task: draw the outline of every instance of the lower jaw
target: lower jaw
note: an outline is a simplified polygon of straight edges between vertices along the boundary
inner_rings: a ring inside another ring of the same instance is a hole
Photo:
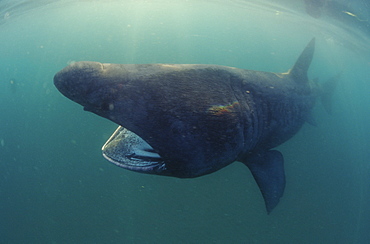
[[[138,136],[134,133],[126,129],[121,126],[119,126],[112,135],[102,147],[103,156],[110,162],[120,167],[130,170],[145,173],[152,173],[156,174],[160,173],[165,170],[166,170],[166,166],[162,159],[154,150],[151,146]]]

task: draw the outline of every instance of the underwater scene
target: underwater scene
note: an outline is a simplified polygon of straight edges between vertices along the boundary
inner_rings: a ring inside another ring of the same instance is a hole
[[[83,1],[61,0],[9,1],[0,2],[0,243],[330,243],[370,243],[370,3],[366,1],[332,0],[273,1],[235,0],[89,0]],[[181,120],[169,123],[166,119],[185,110]],[[266,110],[267,103],[285,105]],[[125,107],[121,111],[119,102],[125,100]],[[190,163],[192,167],[182,166],[181,162]],[[115,131],[119,125],[128,128]],[[122,78],[130,84],[120,83]]]

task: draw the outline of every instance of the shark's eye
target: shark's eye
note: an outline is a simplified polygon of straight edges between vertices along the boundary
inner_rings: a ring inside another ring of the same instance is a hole
[[[106,111],[104,110],[109,110],[109,103],[104,101],[100,104],[100,109]]]
[[[104,102],[100,105],[100,109],[106,111],[110,111],[114,110],[114,104],[111,102]]]

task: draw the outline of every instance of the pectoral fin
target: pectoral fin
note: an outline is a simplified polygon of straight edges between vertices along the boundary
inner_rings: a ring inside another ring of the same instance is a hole
[[[284,192],[285,184],[284,162],[282,154],[278,151],[274,150],[270,150],[265,152],[253,154],[247,157],[246,162],[243,162],[250,170],[254,178],[257,183],[262,194],[265,202],[267,212],[270,213],[277,205]]]

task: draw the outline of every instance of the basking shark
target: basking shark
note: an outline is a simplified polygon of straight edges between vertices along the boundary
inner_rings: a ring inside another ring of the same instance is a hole
[[[240,161],[249,168],[261,191],[268,214],[277,205],[284,192],[285,184],[284,161],[281,152],[272,149],[288,140],[298,132],[304,123],[312,121],[311,111],[317,99],[323,96],[323,101],[328,101],[329,92],[324,92],[318,84],[308,79],[307,74],[314,52],[315,39],[312,39],[301,54],[291,70],[285,73],[275,73],[241,69],[216,65],[188,64],[114,64],[84,61],[71,64],[57,73],[54,78],[54,84],[63,95],[84,107],[84,109],[117,123],[119,127],[104,145],[102,149],[104,157],[111,162],[121,167],[138,172],[184,178],[192,178],[212,173],[236,161]]]

